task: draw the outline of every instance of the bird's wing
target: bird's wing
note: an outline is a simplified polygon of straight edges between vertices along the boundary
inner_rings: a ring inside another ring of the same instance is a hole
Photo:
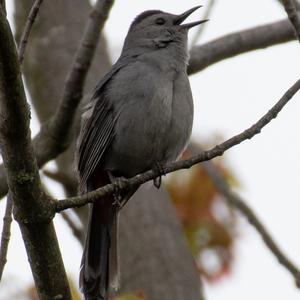
[[[82,193],[87,191],[87,182],[90,176],[93,172],[100,161],[106,149],[114,137],[114,127],[117,117],[114,112],[112,105],[105,93],[106,86],[115,74],[129,62],[121,61],[116,63],[110,72],[104,76],[97,86],[91,99],[87,106],[85,106],[82,116],[81,123],[81,128],[77,143],[76,160],[79,179],[79,191]]]

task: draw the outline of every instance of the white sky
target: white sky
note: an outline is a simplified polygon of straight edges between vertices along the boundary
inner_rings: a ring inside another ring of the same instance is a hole
[[[193,135],[195,140],[208,139],[217,133],[226,139],[250,126],[270,108],[299,77],[300,61],[300,45],[295,42],[247,54],[220,63],[205,70],[199,74],[191,77],[191,82],[195,104],[195,123]],[[297,229],[300,228],[299,212],[300,208],[299,198],[300,160],[299,124],[300,98],[299,92],[273,122],[264,129],[260,135],[226,152],[226,161],[238,176],[242,186],[239,190],[266,225],[276,240],[290,257],[300,266],[300,243]],[[247,222],[242,220],[239,238],[235,250],[236,258],[232,275],[212,286],[205,284],[205,292],[208,300],[261,299],[299,299],[300,292],[295,288],[293,280],[289,273],[281,267],[265,247],[260,238]],[[201,41],[206,41],[234,31],[284,18],[285,14],[275,0],[231,0],[223,1],[219,0],[216,5]],[[153,0],[151,1],[116,1],[105,29],[112,50],[116,59],[131,20],[139,13],[147,9],[159,9],[179,13],[200,3],[197,1],[163,1]],[[14,288],[30,281],[31,275],[18,228],[14,223],[7,265],[4,278],[7,283],[14,277],[18,277],[19,283],[14,280]],[[80,262],[81,248],[58,216],[55,221],[66,268],[76,282]],[[0,212],[3,216],[4,201],[0,202]],[[11,16],[11,1],[7,1],[9,12]],[[193,18],[199,18],[202,12],[198,12]],[[57,197],[61,197],[61,191],[57,190]],[[4,297],[0,288],[0,299]],[[33,131],[38,131],[35,125]],[[203,0],[200,4],[207,4]]]

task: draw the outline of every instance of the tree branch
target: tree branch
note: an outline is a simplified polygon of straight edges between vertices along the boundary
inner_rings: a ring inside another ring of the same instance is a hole
[[[295,1],[291,0],[282,0],[282,3],[288,16],[290,21],[293,26],[297,37],[300,43],[300,19],[298,14],[297,13],[297,9]]]
[[[24,28],[20,42],[18,54],[20,64],[22,64],[26,47],[30,33],[32,27],[38,13],[40,7],[43,1],[44,0],[36,0],[34,4],[31,9]]]
[[[10,238],[10,231],[12,219],[12,213],[13,203],[10,194],[8,194],[7,199],[5,214],[3,220],[3,225],[1,237],[0,260],[0,281],[1,281],[5,265],[7,261],[7,256],[8,246]]]
[[[252,126],[241,133],[214,147],[208,151],[204,151],[197,155],[192,157],[189,159],[168,164],[163,167],[165,174],[181,169],[187,169],[198,163],[223,155],[224,152],[234,146],[239,144],[247,139],[250,139],[257,134],[261,132],[262,128],[272,121],[282,109],[297,92],[300,88],[300,78],[282,97],[269,111]],[[56,213],[72,207],[79,207],[91,202],[96,201],[103,196],[113,192],[115,189],[115,184],[109,184],[96,190],[77,197],[73,197],[56,202]],[[163,174],[157,170],[153,169],[137,175],[131,178],[120,181],[118,188],[126,190],[138,186]]]
[[[190,59],[188,69],[188,74],[193,74],[202,70],[222,60],[251,51],[272,46],[278,44],[294,40],[295,38],[294,32],[289,20],[284,20],[260,26],[226,35],[222,37],[202,45],[193,47],[190,52]]]
[[[74,117],[78,106],[82,97],[84,83],[86,78],[87,73],[91,64],[101,32],[108,17],[111,8],[114,2],[113,0],[98,0],[95,5],[90,15],[90,19],[88,23],[82,40],[77,52],[72,66],[66,82],[61,102],[50,125],[51,127],[51,133],[59,143],[66,140],[67,135],[67,141],[70,141]]]
[[[268,249],[271,251],[278,260],[279,263],[289,271],[294,278],[297,287],[300,288],[300,272],[298,268],[289,260],[280,248],[273,239],[271,235],[253,211],[245,202],[239,195],[232,191],[232,190],[221,173],[216,169],[214,165],[211,161],[203,162],[203,167],[207,172],[212,180],[216,188],[225,198],[229,205],[230,205],[239,211],[243,215],[247,218],[248,222],[255,228],[260,235]]]
[[[3,161],[7,172],[7,179],[15,209],[15,217],[19,224],[37,289],[41,299],[53,299],[59,295],[65,299],[71,299],[70,292],[57,241],[53,225],[51,221],[53,217],[52,210],[52,204],[42,190],[37,166],[32,147],[29,126],[30,113],[23,86],[15,43],[8,23],[4,14],[0,11],[0,34],[1,38],[0,51],[0,98],[1,102],[0,117],[0,138]]]
[[[86,76],[94,54],[99,37],[114,1],[112,0],[98,0],[90,14],[90,18],[87,24],[86,29],[76,55],[65,85],[62,99],[54,117],[43,124],[40,131],[33,140],[33,146],[39,168],[50,160],[57,157],[61,153],[68,147],[72,139],[73,120],[79,103],[82,97],[83,88]],[[6,174],[3,165],[0,165],[0,197],[5,195],[8,190],[6,179]]]

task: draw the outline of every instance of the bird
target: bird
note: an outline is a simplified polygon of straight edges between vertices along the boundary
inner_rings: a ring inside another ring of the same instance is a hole
[[[191,135],[193,120],[193,100],[187,72],[188,59],[187,40],[189,29],[208,21],[202,20],[183,24],[184,20],[201,6],[196,6],[179,15],[169,13],[158,10],[148,10],[137,16],[130,26],[119,58],[108,73],[97,84],[89,101],[83,110],[81,118],[81,128],[77,141],[75,157],[79,184],[79,193],[83,194],[111,183],[117,183],[120,178],[129,178],[145,171],[177,160],[185,148]],[[79,278],[80,288],[86,300],[108,300],[110,287],[119,288],[119,272],[117,246],[118,215],[121,208],[135,192],[137,188],[125,191],[116,191],[111,195],[107,195],[89,205],[89,216]]]

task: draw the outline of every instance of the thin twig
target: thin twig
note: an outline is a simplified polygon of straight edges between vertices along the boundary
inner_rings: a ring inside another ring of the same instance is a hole
[[[10,231],[12,219],[12,215],[13,201],[12,201],[10,193],[8,193],[5,214],[3,220],[3,225],[1,238],[0,253],[0,281],[1,281],[5,265],[7,261],[7,254],[10,237]]]
[[[234,202],[235,207],[248,219],[249,223],[253,225],[260,234],[262,238],[266,245],[269,249],[275,256],[278,260],[278,262],[288,270],[294,278],[297,287],[300,288],[300,272],[298,268],[290,261],[279,247],[272,238],[264,226],[256,216],[249,206],[237,195],[236,196],[232,191],[230,195],[230,202],[232,203]]]
[[[234,146],[239,144],[247,139],[250,139],[257,134],[261,132],[262,128],[272,121],[287,103],[297,92],[300,88],[300,78],[282,97],[269,111],[252,126],[241,133],[214,147],[208,151],[204,151],[195,156],[194,156],[189,159],[168,164],[163,166],[164,174],[166,174],[181,169],[187,169],[198,163],[223,155],[224,152]],[[86,203],[93,202],[108,194],[113,192],[115,189],[115,184],[109,184],[96,190],[77,197],[72,197],[65,199],[56,202],[56,213],[72,207],[79,207],[85,205]],[[118,188],[122,190],[138,186],[163,174],[156,169],[153,169],[137,175],[129,179],[125,179],[119,182]]]
[[[22,64],[26,47],[31,30],[32,27],[36,18],[43,0],[36,0],[34,4],[31,9],[24,28],[21,38],[18,52],[18,56],[20,64]]]
[[[204,23],[203,25],[199,26],[197,31],[192,40],[191,45],[192,46],[194,46],[199,40],[204,31],[204,30],[208,24],[209,23]],[[206,8],[205,12],[204,13],[202,18],[200,18],[205,20],[210,18],[209,17],[211,14],[213,8],[216,2],[214,1],[216,0],[211,0]]]
[[[289,18],[291,23],[293,26],[295,30],[296,35],[300,43],[300,18],[298,14],[297,13],[297,8],[295,3],[294,0],[282,0],[282,3]]]
[[[216,188],[225,198],[228,203],[246,217],[250,224],[255,228],[262,238],[265,244],[278,260],[279,263],[289,271],[294,278],[297,287],[300,288],[300,272],[293,262],[290,261],[273,239],[271,235],[253,211],[240,196],[233,191],[232,190],[224,177],[214,165],[211,161],[203,162],[203,168],[205,169],[212,180]]]
[[[69,226],[73,234],[78,240],[81,244],[83,246],[84,237],[84,233],[83,229],[78,227],[75,223],[70,217],[67,212],[64,212],[64,211],[60,213],[64,220]]]

